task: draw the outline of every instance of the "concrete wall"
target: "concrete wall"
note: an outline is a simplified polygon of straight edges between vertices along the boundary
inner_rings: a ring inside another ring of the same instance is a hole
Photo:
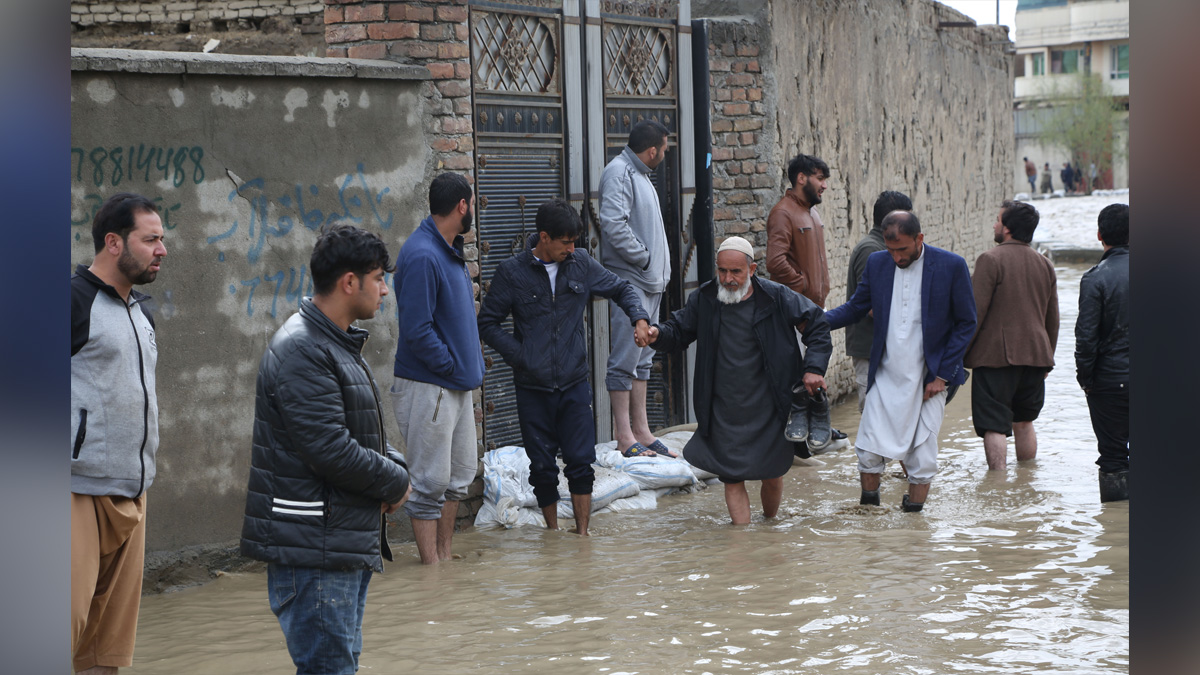
[[[430,75],[421,67],[346,59],[224,56],[108,50],[72,50],[71,263],[89,264],[94,256],[89,224],[101,200],[118,191],[136,191],[160,202],[168,252],[157,281],[143,289],[154,297],[159,345],[158,386],[161,437],[157,478],[150,492],[147,549],[151,552],[238,539],[249,463],[255,376],[267,340],[313,288],[307,264],[320,224],[343,219],[382,235],[393,256],[427,211],[425,192],[433,175],[421,87]],[[396,302],[389,296],[376,319],[360,323],[373,333],[364,353],[387,400],[396,340]],[[404,448],[391,413],[384,417],[392,444]]]
[[[826,245],[833,286],[827,302],[830,308],[845,301],[846,270],[851,249],[870,230],[873,201],[882,190],[895,189],[911,196],[929,242],[964,256],[972,267],[977,256],[992,245],[991,226],[1000,202],[1009,197],[1013,162],[1012,63],[1004,28],[937,28],[938,21],[967,21],[967,17],[930,0],[818,0],[802,2],[774,0],[768,3],[704,2],[696,15],[714,17],[710,28],[716,240],[734,233],[751,238],[760,254],[766,249],[765,216],[786,190],[785,163],[798,152],[816,155],[830,164],[831,181],[818,210],[826,226]],[[833,396],[847,395],[853,388],[852,367],[843,350],[844,333],[838,330],[828,378]],[[717,132],[721,121],[729,120],[730,129]]]

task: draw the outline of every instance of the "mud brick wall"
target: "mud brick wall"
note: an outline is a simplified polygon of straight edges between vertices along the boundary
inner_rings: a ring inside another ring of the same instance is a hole
[[[1012,62],[1005,30],[994,27],[938,28],[939,22],[965,22],[968,18],[932,0],[865,2],[858,0],[814,0],[803,2],[699,2],[696,16],[709,17],[710,69],[715,241],[736,234],[750,239],[765,277],[766,215],[787,189],[786,162],[801,151],[826,160],[832,175],[818,210],[826,227],[826,244],[832,284],[827,307],[844,303],[849,252],[870,228],[873,202],[882,190],[900,190],[911,197],[929,243],[962,255],[972,267],[978,255],[992,246],[991,225],[1000,202],[1008,197],[1013,161]],[[828,379],[835,398],[852,392],[853,368],[844,353],[844,332],[836,330]]]

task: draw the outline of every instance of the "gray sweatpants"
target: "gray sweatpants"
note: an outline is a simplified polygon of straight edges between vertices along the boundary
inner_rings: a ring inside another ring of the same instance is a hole
[[[610,300],[610,350],[605,381],[606,391],[631,391],[633,379],[648,380],[655,350],[650,346],[639,348],[634,341],[634,330],[629,317],[616,303]],[[654,326],[658,321],[662,293],[651,293],[631,284],[642,306],[650,317],[649,323]]]
[[[411,518],[425,520],[439,519],[444,501],[459,501],[467,497],[467,490],[477,473],[477,438],[471,392],[446,389],[433,384],[395,377],[391,391],[394,410],[399,428],[406,441],[408,468],[412,492],[403,509]]]

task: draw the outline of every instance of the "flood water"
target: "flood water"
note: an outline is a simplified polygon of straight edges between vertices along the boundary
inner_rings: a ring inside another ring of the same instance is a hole
[[[1061,325],[1055,368],[1047,380],[1045,406],[1037,425],[1039,458],[1018,466],[1010,446],[1008,471],[989,473],[970,423],[969,386],[948,407],[941,437],[940,467],[923,514],[904,514],[897,509],[906,482],[886,475],[881,491],[884,507],[860,507],[854,451],[824,457],[825,466],[794,468],[786,475],[783,507],[777,520],[730,527],[720,487],[660,499],[658,511],[597,515],[590,540],[531,527],[458,533],[453,550],[463,558],[426,569],[417,563],[415,544],[395,546],[398,560],[372,579],[364,626],[363,673],[433,672],[564,673],[1128,673],[1128,502],[1098,503],[1095,442],[1083,395],[1074,381],[1073,338],[1079,279],[1086,267],[1058,267]],[[227,575],[203,587],[144,598],[132,675],[159,673],[293,673],[282,635],[267,603],[265,574]],[[854,436],[859,414],[853,402],[834,409],[833,424]],[[754,483],[751,504],[761,514]]]

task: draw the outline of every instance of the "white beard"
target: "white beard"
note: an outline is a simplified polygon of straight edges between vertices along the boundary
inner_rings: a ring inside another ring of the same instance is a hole
[[[735,304],[741,301],[746,295],[750,288],[752,281],[749,275],[744,283],[732,292],[723,285],[718,282],[717,298],[720,303],[727,304]]]

